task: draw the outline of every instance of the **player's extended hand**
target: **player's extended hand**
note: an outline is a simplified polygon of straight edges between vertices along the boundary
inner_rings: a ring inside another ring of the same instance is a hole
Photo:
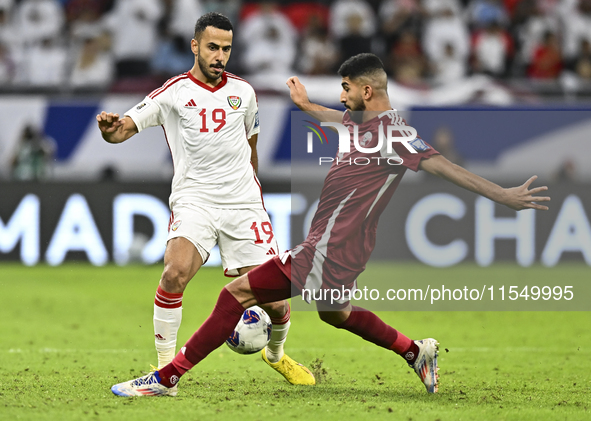
[[[505,189],[506,197],[505,205],[515,210],[529,209],[548,210],[548,206],[541,205],[535,202],[546,202],[552,200],[547,196],[534,196],[539,193],[548,190],[548,186],[543,186],[529,189],[529,186],[539,177],[533,176],[520,186]]]
[[[119,114],[115,113],[108,113],[102,110],[101,114],[97,115],[96,117],[98,124],[99,130],[100,128],[101,133],[108,134],[116,132],[118,128],[124,124],[125,120],[120,118]]]
[[[120,143],[139,132],[136,125],[131,118],[125,118],[127,117],[120,118],[119,114],[115,113],[108,113],[103,111],[96,117],[99,129],[104,140],[110,143]]]
[[[298,77],[293,76],[288,79],[286,83],[290,91],[290,96],[295,105],[302,109],[303,105],[309,102],[308,95],[305,86],[300,82]]]

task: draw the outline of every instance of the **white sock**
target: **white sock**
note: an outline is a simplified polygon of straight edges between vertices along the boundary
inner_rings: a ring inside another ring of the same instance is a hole
[[[155,345],[158,355],[158,368],[161,368],[170,363],[176,355],[176,349],[177,335],[182,319],[182,294],[171,294],[164,292],[159,286],[156,296],[154,307],[154,314],[153,318],[155,339]],[[174,305],[174,308],[166,308],[161,306],[169,306]]]
[[[271,318],[273,324],[272,329],[271,337],[266,349],[266,358],[272,363],[276,363],[281,360],[284,354],[284,346],[290,326],[290,306],[285,314],[281,319]]]

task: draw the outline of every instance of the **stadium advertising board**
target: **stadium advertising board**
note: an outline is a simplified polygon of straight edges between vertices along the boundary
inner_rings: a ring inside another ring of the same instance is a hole
[[[549,186],[552,199],[549,210],[537,213],[529,210],[516,212],[433,177],[418,183],[403,183],[398,187],[397,195],[388,205],[379,223],[376,247],[372,255],[373,260],[419,261],[433,267],[447,267],[463,262],[475,262],[481,266],[487,266],[495,262],[515,262],[522,266],[529,266],[539,262],[549,267],[565,261],[583,261],[591,266],[591,190],[587,184],[557,184]],[[292,218],[294,225],[303,227],[299,231],[295,228],[292,238],[296,244],[302,240],[315,210],[315,203],[302,215],[297,215]],[[298,182],[298,193],[308,198],[318,198],[320,187]]]
[[[111,261],[120,264],[136,262],[149,264],[161,261],[164,253],[169,218],[168,199],[170,188],[167,183],[133,184],[102,183],[96,184],[40,184],[16,183],[0,185],[3,199],[0,205],[0,260],[19,260],[28,265],[46,262],[51,265],[58,265],[67,260],[86,260],[95,265],[103,265]],[[266,207],[274,221],[274,232],[282,238],[280,245],[287,249],[290,240],[290,219],[291,210],[290,195],[283,193],[270,193],[265,196]],[[213,253],[208,264],[219,265],[219,254]]]
[[[431,266],[444,267],[464,262],[475,262],[482,267],[497,262],[516,262],[523,267],[539,263],[550,267],[566,261],[582,261],[591,266],[591,186],[584,184],[550,185],[552,200],[548,212],[512,211],[441,181],[431,178],[420,183],[402,183],[380,222],[373,260],[418,261]],[[25,183],[2,183],[0,187],[2,198],[0,205],[0,261],[20,261],[28,265],[46,262],[56,266],[67,260],[82,260],[95,264],[141,262],[148,264],[160,261],[163,256],[169,217],[167,202],[170,186],[166,183],[33,184]],[[271,216],[275,233],[283,250],[302,242],[315,209],[320,187],[319,183],[301,183],[300,189],[290,194],[279,188],[264,195],[266,207]],[[213,254],[209,264],[216,265],[220,260]]]

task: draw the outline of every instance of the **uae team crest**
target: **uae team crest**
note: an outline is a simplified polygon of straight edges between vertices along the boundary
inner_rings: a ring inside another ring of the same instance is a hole
[[[241,98],[237,96],[228,96],[227,98],[228,102],[232,109],[236,110],[241,106],[241,102],[242,102]]]

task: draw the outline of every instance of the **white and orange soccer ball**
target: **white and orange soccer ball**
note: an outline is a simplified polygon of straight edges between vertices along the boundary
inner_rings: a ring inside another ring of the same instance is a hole
[[[271,320],[267,313],[261,308],[256,305],[245,310],[240,320],[236,326],[234,331],[226,341],[229,348],[240,354],[251,354],[259,352],[266,346],[270,339],[272,330],[272,325]]]

